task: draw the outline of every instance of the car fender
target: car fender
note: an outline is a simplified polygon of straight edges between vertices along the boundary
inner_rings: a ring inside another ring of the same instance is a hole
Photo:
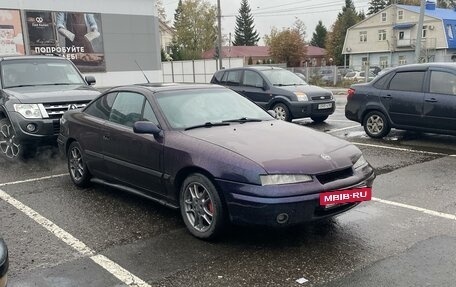
[[[285,96],[281,95],[276,95],[278,96],[274,96],[268,104],[267,106],[269,110],[270,109],[275,105],[278,103],[280,103],[284,104],[288,107],[290,107],[291,102],[290,99]]]
[[[369,102],[371,103],[367,103],[365,108],[360,116],[360,121],[363,126],[364,118],[367,114],[368,113],[372,111],[379,111],[383,113],[386,117],[389,123],[392,124],[393,124],[389,115],[385,108],[383,107],[381,103],[373,102]]]

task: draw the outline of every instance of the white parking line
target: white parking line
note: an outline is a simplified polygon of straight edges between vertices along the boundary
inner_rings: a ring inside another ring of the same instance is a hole
[[[10,182],[6,183],[0,183],[0,187],[4,187],[5,186],[18,184],[25,183],[33,182],[38,181],[49,179],[57,178],[66,176],[69,174],[67,173],[63,174],[61,174],[49,176],[37,178],[30,179],[19,181]]]
[[[409,149],[405,148],[401,148],[389,146],[379,145],[369,144],[365,143],[351,142],[351,143],[359,146],[363,146],[379,148],[394,150],[398,151],[402,151],[407,152],[424,154],[433,155],[447,156],[456,157],[456,155],[444,154],[446,153],[430,152],[426,151]]]
[[[358,128],[361,126],[359,125],[355,125],[357,126],[353,126],[337,129],[328,131],[327,133],[333,133],[342,131],[346,130],[355,129],[353,128]]]
[[[385,204],[404,208],[412,210],[417,211],[430,215],[447,219],[454,220],[456,221],[456,215],[439,212],[423,208],[405,204],[377,198],[372,198],[373,201],[379,202]]]
[[[347,120],[338,120],[332,119],[328,119],[324,121],[329,122],[342,122],[349,123],[353,123],[353,121]]]
[[[23,213],[53,234],[59,239],[74,249],[80,254],[84,256],[91,256],[90,259],[104,269],[128,286],[141,287],[151,287],[147,283],[108,258],[102,255],[96,255],[96,252],[90,248],[85,244],[46,218],[0,189],[0,198],[14,207]],[[24,182],[36,181],[39,179],[33,179]],[[43,179],[52,178],[54,177],[46,177]],[[10,183],[7,185],[14,184],[15,183]]]

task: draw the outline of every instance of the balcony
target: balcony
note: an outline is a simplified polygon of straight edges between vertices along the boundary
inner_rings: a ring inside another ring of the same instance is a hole
[[[417,43],[417,40],[415,39],[405,39],[399,40],[398,38],[396,45],[397,48],[415,48]],[[421,41],[421,48],[426,49],[436,49],[436,38],[422,38]]]

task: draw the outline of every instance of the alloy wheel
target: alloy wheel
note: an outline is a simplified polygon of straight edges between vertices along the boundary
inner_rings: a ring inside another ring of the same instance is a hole
[[[214,209],[213,200],[211,195],[207,189],[202,184],[198,183],[190,183],[184,192],[184,209],[188,220],[193,227],[195,229],[200,232],[205,232],[209,230],[214,220]]]
[[[384,122],[382,118],[378,115],[374,114],[368,118],[367,123],[367,128],[371,134],[376,135],[380,134],[383,131],[384,127]]]
[[[12,128],[11,124],[8,122],[0,126],[0,151],[8,158],[12,159],[18,157],[20,154],[21,149],[21,145],[16,141],[16,136]]]
[[[79,181],[78,182],[82,180],[84,175],[84,167],[82,155],[81,151],[76,147],[72,147],[70,151],[69,164],[70,171],[71,175],[75,181]]]
[[[281,106],[276,106],[274,109],[274,110],[276,114],[276,119],[281,120],[286,120],[286,115],[287,117],[286,113],[287,113],[283,107]]]

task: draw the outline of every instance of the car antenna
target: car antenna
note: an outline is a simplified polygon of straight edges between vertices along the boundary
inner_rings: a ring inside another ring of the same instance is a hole
[[[136,60],[135,61],[135,62],[139,68],[143,75],[147,81],[148,84],[150,84],[150,82],[143,70]]]

